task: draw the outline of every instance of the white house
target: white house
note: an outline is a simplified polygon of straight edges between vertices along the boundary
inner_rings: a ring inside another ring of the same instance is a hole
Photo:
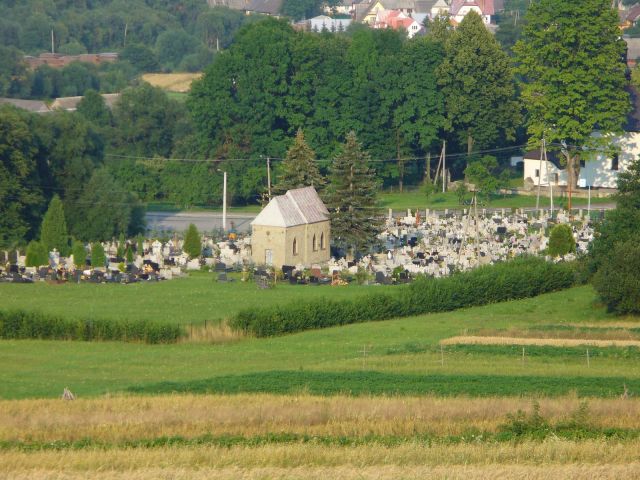
[[[351,19],[335,19],[325,15],[321,15],[310,19],[305,22],[305,26],[306,30],[316,32],[328,31],[331,32],[337,32],[346,31],[352,21]]]
[[[612,150],[618,153],[610,153],[602,151],[586,151],[582,153],[581,165],[578,183],[588,187],[612,189],[616,188],[618,175],[621,171],[625,171],[628,166],[635,160],[639,158],[640,152],[640,132],[629,132],[621,136],[614,138],[612,142]],[[535,185],[548,186],[550,181],[553,186],[566,187],[568,183],[568,171],[560,164],[561,152],[547,152],[548,161],[540,161],[540,150],[535,150],[524,155],[524,181],[530,181]]]
[[[430,11],[430,15],[432,19],[436,18],[438,16],[445,16],[449,15],[450,7],[448,3],[444,0],[438,0],[433,6]]]
[[[454,0],[451,4],[449,14],[455,23],[458,24],[464,19],[466,15],[473,11],[482,17],[485,24],[489,25],[491,22],[492,16],[495,15],[495,11],[494,0]]]

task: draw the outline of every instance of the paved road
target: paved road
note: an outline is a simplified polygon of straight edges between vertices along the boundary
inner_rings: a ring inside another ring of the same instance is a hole
[[[147,229],[152,230],[186,231],[190,223],[194,223],[200,232],[209,232],[222,229],[222,214],[210,212],[146,212]],[[235,213],[227,215],[227,229],[234,228],[239,233],[245,233],[250,232],[251,228],[250,223],[256,216],[255,214],[242,214]]]

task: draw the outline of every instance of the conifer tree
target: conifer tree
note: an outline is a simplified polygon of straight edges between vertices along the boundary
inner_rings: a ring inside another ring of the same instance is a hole
[[[126,247],[127,247],[125,238],[124,233],[121,232],[119,236],[117,247],[117,251],[116,256],[119,258],[123,258],[125,254]]]
[[[92,244],[91,253],[91,265],[95,268],[101,268],[105,266],[106,260],[105,252],[103,247],[100,242],[96,242]]]
[[[288,151],[286,157],[281,166],[282,170],[278,183],[275,190],[279,194],[284,194],[287,190],[309,186],[313,186],[317,190],[321,190],[325,184],[325,180],[320,173],[316,164],[315,152],[309,147],[305,140],[303,131],[300,128],[297,132],[294,142]]]
[[[69,237],[62,202],[58,195],[54,195],[44,216],[41,227],[41,241],[48,253],[54,249],[57,249],[61,256],[65,256],[69,254]]]
[[[49,262],[48,251],[45,246],[42,242],[32,241],[27,245],[25,264],[28,267],[39,267],[44,265],[48,265]]]
[[[196,226],[192,222],[189,226],[185,234],[183,250],[185,252],[189,255],[190,258],[195,258],[200,256],[201,252],[201,244],[200,235]]]
[[[132,264],[134,260],[133,252],[130,246],[129,246],[126,248],[125,257],[127,264]]]
[[[74,261],[74,265],[78,268],[84,267],[86,262],[87,252],[85,246],[82,242],[76,240],[73,243],[72,252]]]
[[[380,217],[376,202],[376,196],[377,184],[374,171],[368,166],[370,159],[369,154],[362,150],[362,146],[358,143],[355,133],[351,132],[347,135],[346,142],[343,146],[342,151],[333,161],[330,172],[330,181],[327,197],[327,202],[331,215],[332,235],[336,245],[350,250],[354,253],[364,252],[375,243],[376,237],[379,231]]]

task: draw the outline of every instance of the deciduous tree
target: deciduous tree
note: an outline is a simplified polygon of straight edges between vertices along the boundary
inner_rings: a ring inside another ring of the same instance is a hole
[[[529,7],[522,36],[514,48],[519,65],[518,70],[524,77],[522,96],[527,113],[528,130],[532,143],[539,143],[544,137],[548,144],[559,145],[567,167],[569,185],[575,188],[579,176],[582,148],[609,145],[611,136],[621,132],[630,108],[629,96],[625,90],[626,85],[624,56],[625,44],[620,35],[617,12],[608,0],[540,0]],[[597,130],[601,132],[601,136],[592,135]]]

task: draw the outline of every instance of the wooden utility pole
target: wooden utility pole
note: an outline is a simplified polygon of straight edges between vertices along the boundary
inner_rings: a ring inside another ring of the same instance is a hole
[[[539,210],[540,197],[542,180],[542,165],[545,148],[545,140],[543,137],[542,141],[541,146],[539,166],[538,173],[538,185],[536,203],[536,210]]]
[[[446,191],[446,141],[447,140],[443,141],[442,156],[442,191],[444,194]]]
[[[268,189],[268,199],[271,200],[271,180],[270,161],[270,157],[267,157],[267,169]]]
[[[431,158],[430,151],[427,155],[426,160],[426,165],[425,176],[426,182],[430,182],[431,178],[430,169],[431,162]]]

